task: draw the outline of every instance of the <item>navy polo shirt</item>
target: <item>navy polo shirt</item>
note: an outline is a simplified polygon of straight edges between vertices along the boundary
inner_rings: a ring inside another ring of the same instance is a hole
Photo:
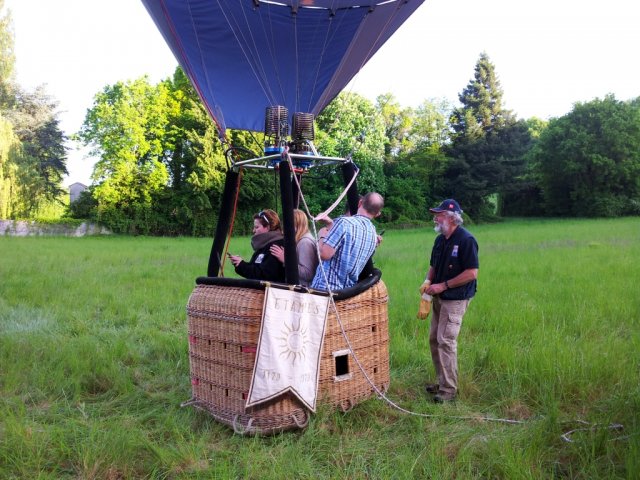
[[[433,284],[450,280],[465,270],[479,268],[478,251],[478,245],[476,240],[464,227],[458,226],[448,240],[441,234],[436,237],[431,254],[430,265],[434,269],[435,275],[432,280]],[[442,300],[459,300],[472,298],[476,292],[478,281],[474,280],[464,285],[446,290],[439,295]]]

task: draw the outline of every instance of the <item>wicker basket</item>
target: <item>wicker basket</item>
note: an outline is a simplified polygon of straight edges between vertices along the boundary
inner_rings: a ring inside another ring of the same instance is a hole
[[[188,404],[204,409],[219,421],[232,427],[239,433],[269,433],[306,426],[310,413],[293,395],[285,394],[272,401],[249,408],[245,407],[255,360],[264,300],[264,290],[221,285],[197,285],[192,293],[187,306],[189,338],[189,351],[193,398]],[[342,329],[332,308],[329,312],[321,356],[318,394],[320,402],[346,410],[376,393],[369,380],[381,391],[386,391],[389,383],[387,288],[381,280],[370,288],[350,298],[335,301]],[[352,349],[342,333],[343,328]],[[369,379],[363,374],[358,361]]]

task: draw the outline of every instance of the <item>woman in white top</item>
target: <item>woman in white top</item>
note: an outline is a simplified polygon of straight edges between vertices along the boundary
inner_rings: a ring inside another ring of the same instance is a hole
[[[318,264],[317,247],[317,243],[309,231],[307,215],[301,210],[294,208],[294,222],[296,246],[298,259],[299,280],[301,285],[305,286],[309,286],[315,275]],[[271,254],[284,264],[284,248],[277,245],[272,245],[270,249]]]

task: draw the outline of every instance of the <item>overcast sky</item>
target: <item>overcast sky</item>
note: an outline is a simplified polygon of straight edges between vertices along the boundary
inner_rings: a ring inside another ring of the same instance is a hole
[[[361,93],[373,100],[379,94],[391,92],[403,106],[417,106],[425,100],[446,98],[453,102],[473,76],[475,64],[481,52],[486,52],[494,65],[504,91],[504,106],[523,118],[534,116],[544,119],[561,116],[570,111],[574,102],[583,102],[612,93],[621,101],[640,96],[640,0],[534,0],[427,0],[362,70],[347,89]],[[14,24],[17,81],[28,90],[45,83],[48,93],[59,102],[61,125],[68,135],[78,131],[95,94],[108,85],[148,74],[153,83],[171,75],[177,63],[139,0],[5,0],[5,7],[11,10]],[[67,184],[79,181],[89,185],[93,162],[82,149],[69,152]]]

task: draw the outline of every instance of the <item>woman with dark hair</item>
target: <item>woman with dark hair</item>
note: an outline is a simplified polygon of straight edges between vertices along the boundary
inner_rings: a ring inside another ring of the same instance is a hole
[[[293,209],[296,246],[298,261],[298,268],[300,285],[309,286],[315,274],[319,262],[317,252],[317,244],[309,230],[309,221],[306,214],[302,210]],[[271,253],[284,265],[284,248],[278,245],[273,245],[270,249]]]
[[[270,247],[274,245],[283,246],[283,235],[281,231],[280,219],[275,211],[266,209],[253,216],[254,221],[253,234],[251,240],[251,244],[254,252],[249,262],[245,261],[239,256],[235,255],[229,255],[230,260],[235,267],[235,271],[241,276],[248,279],[252,279],[281,282],[285,282],[285,272],[283,264],[275,257],[270,253]]]

